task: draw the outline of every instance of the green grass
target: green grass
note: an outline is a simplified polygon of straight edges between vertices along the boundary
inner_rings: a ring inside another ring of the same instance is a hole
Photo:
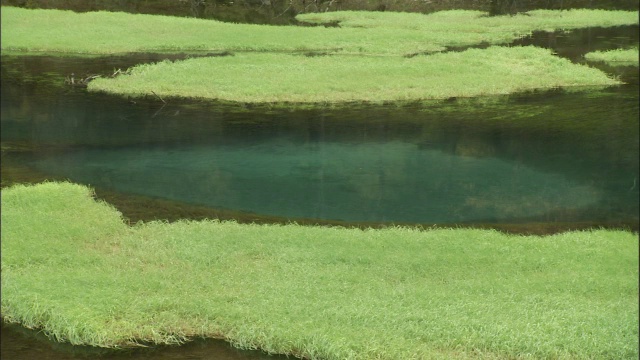
[[[483,95],[507,94],[529,90],[594,85],[615,85],[620,83],[599,70],[574,64],[567,60],[556,57],[548,50],[532,47],[493,47],[485,50],[476,49],[409,58],[397,57],[390,58],[376,57],[320,56],[313,57],[281,54],[247,54],[225,57],[194,58],[183,61],[146,64],[134,67],[128,75],[94,80],[89,85],[90,90],[137,96],[157,94],[161,97],[174,96],[257,103],[334,103],[360,101],[376,102],[391,101],[407,101],[425,99],[444,99],[452,97],[473,97]]]
[[[616,11],[575,9],[566,11],[548,10],[535,10],[513,16],[488,17],[485,12],[468,10],[450,10],[429,14],[382,12],[348,11],[298,14],[297,19],[301,21],[318,24],[337,23],[344,29],[358,29],[377,30],[388,29],[398,33],[397,41],[404,42],[406,32],[419,32],[424,36],[423,40],[438,46],[466,46],[483,43],[496,44],[504,44],[535,31],[569,30],[594,26],[607,27],[638,24],[638,13],[630,11]],[[418,45],[415,51],[419,51]]]
[[[639,51],[637,47],[633,49],[619,49],[607,51],[598,51],[592,52],[585,54],[585,58],[590,61],[602,61],[614,66],[634,65],[638,66],[640,62],[639,55]]]
[[[484,50],[469,50],[461,53],[441,52],[449,47],[507,43],[534,30],[571,29],[590,26],[618,26],[638,23],[638,12],[594,10],[549,11],[539,10],[515,16],[489,17],[483,12],[456,10],[429,14],[350,11],[299,15],[300,20],[314,23],[339,22],[340,28],[250,25],[225,23],[211,20],[106,12],[77,13],[57,10],[33,10],[3,6],[2,17],[3,53],[104,54],[135,52],[225,52],[237,55],[229,57],[210,57],[135,67],[131,74],[114,79],[98,79],[90,84],[90,89],[135,96],[150,95],[204,98],[236,102],[301,104],[398,101],[505,94],[535,89],[592,85],[615,85],[621,82],[606,77],[602,72],[558,59],[548,51],[530,48],[503,48],[495,46]],[[303,56],[309,53],[323,56]]]
[[[638,355],[638,235],[627,232],[598,230],[566,233],[544,237],[506,235],[495,231],[463,229],[421,231],[407,228],[367,230],[279,225],[243,225],[232,222],[207,221],[167,223],[153,222],[127,227],[114,207],[94,200],[88,187],[66,183],[46,183],[33,186],[18,185],[2,190],[2,315],[5,320],[41,329],[55,340],[106,347],[134,345],[138,342],[175,343],[192,336],[225,338],[236,346],[315,359],[514,359],[636,359]]]
[[[364,12],[337,12],[321,14],[304,14],[297,16],[301,21],[312,22],[340,21],[342,28],[275,26],[225,23],[213,20],[108,12],[75,13],[70,11],[29,9],[2,6],[2,51],[22,51],[26,52],[110,54],[131,52],[240,51],[314,51],[348,54],[404,55],[445,50],[445,46],[466,46],[483,43],[503,44],[536,30],[570,29],[592,26],[618,26],[638,23],[638,12],[594,10],[549,11],[541,10],[515,16],[487,17],[485,13],[477,11],[448,11],[431,14]]]

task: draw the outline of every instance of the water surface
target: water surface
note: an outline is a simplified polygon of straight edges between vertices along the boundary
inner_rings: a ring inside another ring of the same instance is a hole
[[[632,224],[638,220],[638,91],[636,86],[556,91],[430,103],[374,105],[356,105],[346,108],[278,109],[189,101],[131,100],[72,88],[49,92],[36,85],[31,91],[27,85],[6,80],[2,85],[2,139],[7,159],[19,157],[21,165],[38,172],[107,190],[289,220],[312,219],[349,222],[439,224],[554,222],[602,222],[620,221]],[[10,73],[15,65],[35,59],[10,58],[3,62],[3,72]],[[85,60],[66,60],[79,65]]]

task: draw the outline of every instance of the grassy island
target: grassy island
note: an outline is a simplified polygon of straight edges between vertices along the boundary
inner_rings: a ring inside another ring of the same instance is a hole
[[[142,343],[177,343],[199,336],[226,339],[238,347],[313,359],[424,359],[431,358],[472,359],[549,358],[576,359],[632,359],[638,357],[638,235],[629,232],[600,230],[573,232],[544,237],[507,235],[495,231],[467,229],[422,231],[402,227],[374,230],[286,225],[243,225],[232,222],[205,221],[155,222],[126,225],[116,208],[93,199],[91,190],[81,185],[51,182],[32,186],[18,185],[2,190],[2,314],[5,320],[41,330],[55,340],[105,347],[127,347]]]
[[[636,67],[640,63],[639,52],[638,48],[633,49],[619,49],[607,51],[598,51],[587,53],[585,56],[586,59],[590,61],[600,61],[605,62],[610,65],[615,66],[635,65]]]
[[[240,54],[235,56],[195,58],[173,63],[168,61],[149,65],[141,65],[131,69],[129,74],[111,79],[105,78],[95,80],[88,85],[90,90],[124,94],[135,97],[154,93],[161,97],[176,96],[256,103],[318,103],[404,101],[504,94],[537,89],[547,89],[565,86],[612,85],[621,84],[597,69],[573,64],[568,60],[555,57],[549,50],[532,47],[494,47],[487,49],[472,49],[462,52],[452,52],[406,58],[326,56],[316,57],[280,54]]]
[[[192,97],[242,102],[342,103],[356,101],[386,101],[434,99],[511,93],[535,89],[592,85],[614,85],[619,83],[598,70],[559,59],[548,51],[529,48],[507,48],[495,46],[484,49],[472,49],[458,53],[448,50],[481,45],[504,45],[535,30],[572,29],[591,26],[618,26],[638,23],[638,13],[630,11],[582,10],[559,11],[539,10],[513,16],[490,17],[479,11],[455,10],[428,14],[349,11],[298,15],[300,21],[317,24],[338,23],[339,27],[309,27],[232,24],[211,20],[106,12],[78,13],[56,10],[31,10],[9,7],[2,7],[2,51],[17,54],[105,55],[135,52],[178,52],[233,55],[224,57],[217,56],[140,66],[117,78],[102,78],[90,84],[90,89],[134,96]]]

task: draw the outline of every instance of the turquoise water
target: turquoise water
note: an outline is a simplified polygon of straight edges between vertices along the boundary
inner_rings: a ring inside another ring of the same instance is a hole
[[[86,71],[154,59],[136,58],[71,59],[3,56],[2,125],[3,159],[19,158],[18,162],[41,173],[125,194],[139,195],[284,220],[311,219],[352,222],[442,224],[501,223],[589,223],[597,225],[616,222],[638,227],[638,155],[639,151],[637,67],[630,72],[633,84],[608,88],[547,91],[507,96],[408,104],[354,105],[345,108],[287,109],[170,99],[167,105],[154,98],[133,100],[66,87],[60,81],[65,73]],[[14,151],[16,147],[30,151]]]
[[[471,221],[492,222],[541,216],[562,209],[581,209],[596,205],[605,194],[596,186],[569,179],[562,174],[541,171],[520,162],[491,157],[478,157],[458,155],[421,147],[416,144],[398,141],[345,143],[341,142],[305,142],[285,137],[277,137],[266,140],[228,145],[213,144],[170,148],[139,148],[80,150],[36,161],[33,166],[43,171],[66,176],[75,181],[125,192],[163,198],[208,206],[290,218],[312,218],[358,222],[363,221],[435,223],[467,222]]]
[[[561,90],[497,97],[414,104],[356,105],[347,108],[277,109],[175,100],[166,105],[154,99],[136,101],[71,89],[44,91],[41,86],[30,92],[9,82],[3,82],[2,137],[4,148],[25,147],[34,150],[25,152],[4,151],[4,158],[19,156],[21,163],[42,173],[108,190],[257,215],[289,219],[314,219],[353,222],[441,224],[556,222],[622,223],[638,224],[638,88],[634,85],[569,92]],[[87,60],[66,60],[64,66],[82,66]],[[9,58],[3,70],[13,62],[30,60]]]

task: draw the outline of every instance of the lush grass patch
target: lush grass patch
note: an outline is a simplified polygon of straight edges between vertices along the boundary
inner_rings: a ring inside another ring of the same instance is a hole
[[[341,103],[355,101],[386,101],[436,99],[510,93],[526,90],[570,86],[619,84],[600,72],[557,59],[547,51],[530,48],[507,49],[498,47],[454,53],[439,53],[448,47],[507,43],[534,30],[569,29],[590,26],[613,26],[638,23],[637,12],[593,10],[549,11],[540,10],[515,16],[489,17],[483,12],[454,10],[426,15],[413,13],[345,12],[300,15],[301,20],[318,23],[339,22],[340,28],[249,25],[198,19],[105,12],[78,13],[56,10],[32,10],[3,6],[2,17],[2,50],[14,54],[19,51],[70,54],[109,54],[131,52],[225,52],[238,54],[231,57],[216,57],[138,66],[129,75],[114,79],[98,79],[91,84],[91,89],[136,96],[147,95],[193,97],[243,102]],[[420,55],[435,54],[428,57],[403,58],[398,55]],[[303,56],[303,54],[330,54],[334,56]]]
[[[299,15],[299,19],[308,22],[340,21],[341,28],[251,25],[226,23],[212,20],[109,12],[76,13],[58,10],[34,10],[2,6],[2,51],[50,52],[108,54],[132,52],[231,51],[313,51],[358,54],[376,54],[403,55],[444,50],[446,46],[465,46],[483,43],[502,44],[536,30],[570,29],[591,26],[613,26],[638,24],[638,12],[594,10],[549,11],[540,10],[515,16],[487,17],[485,13],[477,11],[448,11],[431,14],[363,12],[339,12]]]
[[[567,30],[594,26],[607,27],[638,24],[638,13],[629,11],[615,11],[580,9],[566,11],[536,10],[511,16],[488,17],[484,12],[468,10],[450,10],[430,14],[354,11],[346,11],[298,14],[297,19],[301,21],[318,24],[338,23],[343,29],[389,29],[399,33],[397,40],[404,43],[404,31],[420,32],[429,43],[440,46],[466,46],[483,43],[494,44],[504,44],[535,31]]]
[[[634,49],[619,49],[607,51],[598,51],[592,52],[585,54],[585,58],[590,61],[602,61],[614,66],[619,65],[637,65],[640,63],[638,47]]]
[[[619,83],[598,70],[578,65],[552,55],[549,50],[532,47],[494,47],[483,50],[477,49],[408,58],[398,57],[389,58],[377,57],[321,56],[314,57],[282,54],[245,54],[228,57],[195,58],[184,61],[141,65],[132,68],[130,74],[111,79],[97,79],[90,83],[89,89],[136,96],[147,95],[194,97],[246,102],[329,102],[368,101],[372,102],[461,97],[512,93],[526,90],[567,86],[614,85]]]
[[[34,186],[19,185],[2,190],[2,314],[5,320],[39,328],[56,340],[109,347],[130,345],[140,341],[175,343],[193,335],[225,338],[237,346],[316,359],[533,358],[601,359],[632,359],[638,357],[638,235],[621,231],[584,231],[544,237],[505,235],[494,231],[463,229],[421,231],[404,228],[377,230],[244,224],[211,221],[167,223],[153,222],[127,227],[114,207],[94,201],[88,188],[67,183],[47,183]]]

